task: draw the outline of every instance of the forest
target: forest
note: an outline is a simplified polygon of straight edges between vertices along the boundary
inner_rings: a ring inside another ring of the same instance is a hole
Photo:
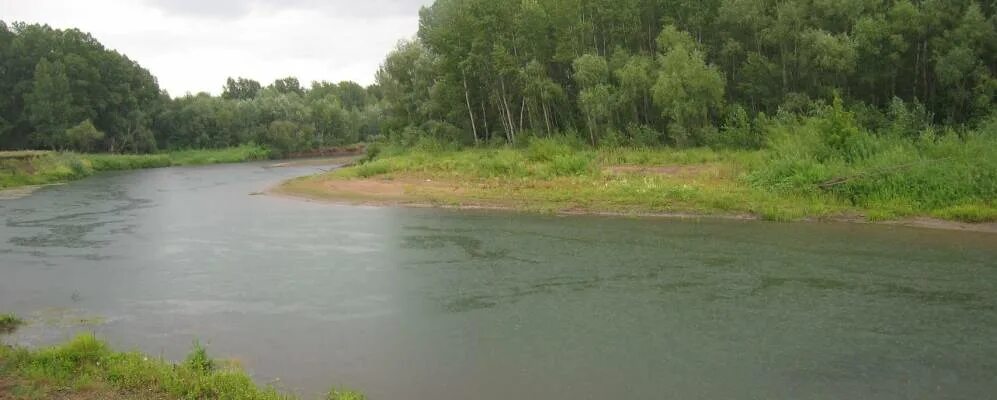
[[[754,147],[765,145],[764,129],[758,127],[777,114],[810,115],[828,107],[838,95],[864,128],[915,137],[932,125],[969,128],[991,114],[997,89],[997,35],[993,3],[973,0],[919,1],[850,0],[842,1],[806,0],[527,0],[523,1],[441,0],[422,10],[418,38],[402,43],[386,60],[377,78],[385,97],[386,131],[401,136],[427,136],[466,144],[501,141],[514,143],[522,137],[568,132],[594,144]]]
[[[154,76],[128,57],[106,48],[90,35],[75,29],[61,30],[42,25],[17,23],[7,24],[0,21],[0,111],[0,149],[33,149],[120,153],[151,153],[163,151],[225,148],[251,143],[266,146],[275,156],[307,149],[356,143],[379,134],[379,93],[352,82],[314,82],[307,88],[294,78],[279,79],[266,87],[251,79],[229,78],[220,97],[199,93],[174,97],[160,89]]]
[[[154,152],[158,150],[224,147],[253,142],[284,151],[387,137],[403,142],[425,137],[456,144],[517,143],[523,138],[561,133],[579,137],[593,145],[764,147],[766,122],[780,115],[810,116],[827,109],[838,97],[865,130],[915,137],[930,128],[970,129],[991,115],[997,90],[997,32],[993,4],[984,1],[774,0],[528,0],[524,1],[440,0],[421,11],[418,37],[402,41],[385,61],[368,89],[351,82],[316,82],[306,87],[292,77],[264,86],[250,79],[229,79],[220,98],[202,93],[173,97],[159,89],[154,76],[126,56],[105,48],[87,33],[19,23],[0,25],[0,147],[114,152]]]

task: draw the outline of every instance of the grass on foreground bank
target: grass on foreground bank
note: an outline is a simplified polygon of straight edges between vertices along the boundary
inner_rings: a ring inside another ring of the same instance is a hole
[[[137,353],[116,352],[90,334],[84,334],[63,345],[35,350],[16,348],[0,344],[0,399],[22,400],[49,399],[84,399],[179,400],[295,400],[293,396],[282,394],[273,389],[258,387],[246,373],[234,365],[229,365],[210,358],[204,348],[197,344],[184,362],[173,364]],[[332,390],[324,399],[331,400],[364,400],[364,396],[356,392]]]
[[[915,139],[876,135],[858,130],[836,138],[826,134],[827,116],[774,124],[766,129],[771,142],[766,149],[749,151],[657,148],[591,148],[566,139],[534,139],[522,147],[453,150],[427,141],[408,150],[384,149],[378,157],[354,167],[288,182],[280,190],[286,193],[335,200],[382,203],[412,203],[451,206],[495,207],[554,212],[674,213],[750,215],[772,220],[790,220],[836,218],[888,220],[923,216],[965,222],[997,222],[997,122],[984,131],[964,134],[927,132]]]
[[[223,149],[178,151],[166,153],[138,155],[118,154],[84,154],[35,151],[0,152],[0,189],[22,186],[39,185],[63,182],[84,178],[98,172],[107,171],[228,163],[233,163],[268,159],[271,153],[263,147],[251,145]]]

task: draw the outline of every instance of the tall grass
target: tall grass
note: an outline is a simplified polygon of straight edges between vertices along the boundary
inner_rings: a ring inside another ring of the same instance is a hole
[[[926,130],[916,138],[874,133],[860,128],[851,121],[849,116],[830,109],[813,117],[779,122],[770,127],[770,150],[765,161],[750,174],[748,181],[754,186],[775,192],[802,195],[829,195],[861,209],[871,210],[873,218],[893,218],[914,215],[927,215],[973,222],[997,221],[997,136],[990,126],[976,131],[963,132]]]

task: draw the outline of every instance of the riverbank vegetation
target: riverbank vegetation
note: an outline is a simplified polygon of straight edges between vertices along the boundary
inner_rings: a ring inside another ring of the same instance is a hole
[[[268,159],[272,155],[268,149],[254,145],[244,145],[237,147],[222,149],[190,150],[151,154],[85,154],[62,152],[38,151],[0,152],[0,189],[22,186],[52,184],[84,178],[98,172],[121,170],[242,162]]]
[[[805,118],[788,114],[766,121],[761,130],[769,140],[762,150],[692,148],[684,149],[624,146],[592,148],[577,137],[531,138],[524,145],[466,150],[425,139],[414,147],[387,146],[371,149],[371,159],[357,166],[323,175],[291,181],[277,190],[285,193],[336,200],[381,203],[510,208],[555,212],[634,213],[667,214],[683,213],[752,216],[775,220],[824,219],[894,220],[910,217],[927,217],[966,222],[997,222],[997,121],[990,121],[977,130],[963,132],[923,131],[916,139],[865,131],[839,102]],[[839,132],[851,135],[841,139]]]
[[[422,11],[418,38],[400,44],[377,74],[383,97],[385,144],[415,150],[406,154],[387,152],[363,165],[328,177],[297,181],[285,187],[333,198],[351,192],[335,178],[410,179],[405,198],[458,203],[513,203],[548,209],[663,212],[677,211],[749,213],[779,220],[854,214],[873,219],[929,216],[973,222],[994,221],[997,195],[997,115],[994,111],[997,84],[997,19],[993,5],[976,0],[910,2],[851,1],[847,2],[634,0],[493,2],[484,0],[440,0]],[[431,196],[426,180],[449,188]],[[479,148],[458,153],[455,149],[468,146]]]
[[[216,360],[209,357],[205,348],[196,343],[186,361],[176,364],[137,353],[115,352],[91,334],[84,334],[63,345],[33,350],[0,344],[0,399],[121,399],[144,400],[218,399],[245,400],[295,400],[294,396],[283,394],[272,388],[259,388],[243,370],[233,363]],[[329,400],[364,400],[364,396],[356,392],[333,390],[325,398]],[[21,321],[12,315],[5,315],[13,321]],[[12,323],[11,330],[17,325]]]

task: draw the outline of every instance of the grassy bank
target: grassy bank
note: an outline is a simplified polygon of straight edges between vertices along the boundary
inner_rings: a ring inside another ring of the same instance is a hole
[[[428,142],[404,150],[391,148],[370,152],[379,156],[355,167],[286,182],[277,192],[314,198],[357,202],[507,208],[554,212],[693,214],[719,214],[758,217],[771,220],[846,219],[878,221],[922,217],[974,223],[997,221],[997,132],[926,132],[916,138],[876,135],[858,130],[829,136],[835,116],[773,122],[765,129],[770,138],[765,150],[734,150],[647,148],[590,148],[567,139],[535,139],[520,147],[453,150]]]
[[[113,400],[120,399],[143,400],[227,399],[236,400],[295,400],[293,396],[282,394],[271,388],[259,388],[247,374],[234,364],[211,359],[203,347],[196,345],[184,362],[176,364],[137,353],[116,352],[92,335],[84,334],[63,345],[34,350],[12,347],[0,344],[0,399],[20,400],[37,399]],[[333,390],[324,398],[330,400],[363,400],[364,396],[355,392]]]
[[[115,154],[80,154],[37,151],[19,152],[0,152],[0,189],[24,186],[57,183],[83,178],[102,171],[107,171],[225,163],[231,163],[269,159],[269,151],[262,147],[246,145],[232,148],[212,150],[191,150],[157,154],[137,155]]]

